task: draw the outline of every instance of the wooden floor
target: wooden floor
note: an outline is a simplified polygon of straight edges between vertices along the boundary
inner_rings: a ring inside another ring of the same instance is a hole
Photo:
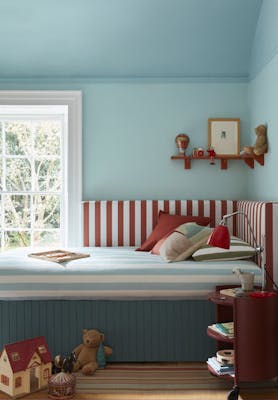
[[[227,396],[233,385],[233,381],[220,379],[210,374],[207,370],[205,363],[150,363],[114,364],[110,363],[104,370],[97,370],[93,376],[85,376],[80,373],[76,374],[76,394],[74,399],[79,400],[226,400]],[[240,391],[239,400],[278,400],[278,386],[276,382],[245,383],[240,384]],[[47,390],[44,390],[24,396],[25,400],[48,400],[48,395]],[[6,400],[11,398],[8,395],[0,393],[0,400]]]

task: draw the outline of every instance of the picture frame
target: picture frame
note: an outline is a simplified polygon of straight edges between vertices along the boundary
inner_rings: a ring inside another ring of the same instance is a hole
[[[224,156],[236,156],[240,155],[240,118],[208,118],[208,148],[212,147],[217,155]]]

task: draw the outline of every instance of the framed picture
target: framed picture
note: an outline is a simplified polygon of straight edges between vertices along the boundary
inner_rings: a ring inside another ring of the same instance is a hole
[[[217,119],[208,119],[208,146],[213,148],[217,155],[240,155],[240,119],[238,118],[230,119],[232,118],[219,118]]]

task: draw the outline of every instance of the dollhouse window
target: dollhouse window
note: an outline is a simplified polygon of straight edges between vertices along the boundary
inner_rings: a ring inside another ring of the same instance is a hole
[[[44,379],[48,379],[50,376],[49,369],[45,369],[43,372],[43,377]]]
[[[1,383],[4,385],[9,386],[9,377],[5,376],[6,375],[1,375]]]
[[[46,347],[44,345],[40,345],[38,348],[40,354],[43,354],[47,352]]]
[[[15,361],[19,361],[20,360],[20,356],[18,352],[13,352],[15,353],[11,353],[12,360]]]
[[[22,378],[21,377],[17,377],[15,380],[15,388],[17,388],[21,386],[22,384]]]

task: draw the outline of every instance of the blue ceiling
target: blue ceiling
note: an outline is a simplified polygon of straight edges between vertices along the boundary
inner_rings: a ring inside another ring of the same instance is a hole
[[[262,0],[0,0],[0,78],[85,78],[186,77],[227,77],[244,78],[248,76],[251,50]]]

